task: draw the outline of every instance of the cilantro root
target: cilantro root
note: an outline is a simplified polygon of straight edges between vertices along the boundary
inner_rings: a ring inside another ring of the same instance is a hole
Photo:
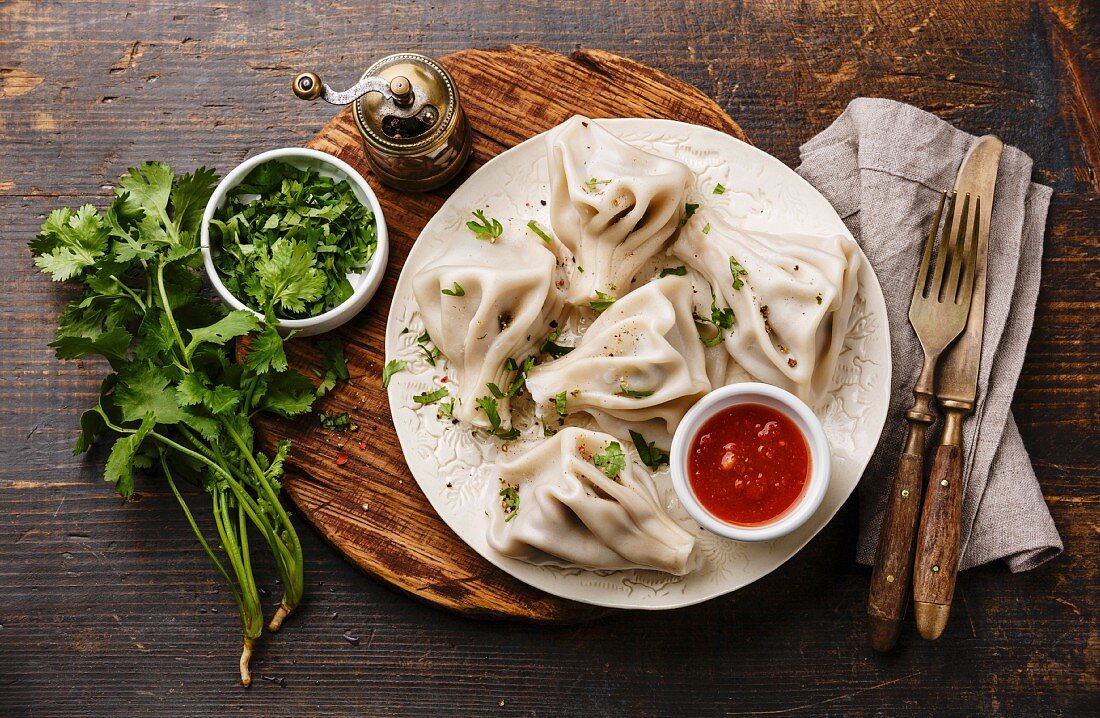
[[[81,282],[85,291],[60,314],[54,349],[61,360],[103,356],[113,370],[104,380],[97,404],[83,413],[74,453],[86,452],[97,439],[113,441],[103,474],[125,499],[134,496],[134,473],[158,474],[168,484],[200,546],[228,586],[240,616],[243,645],[239,666],[242,685],[251,684],[250,657],[264,626],[264,612],[252,565],[253,551],[262,544],[271,552],[285,592],[268,627],[274,632],[301,600],[304,588],[304,561],[298,536],[279,497],[283,469],[291,443],[281,442],[272,456],[255,448],[251,418],[262,411],[290,417],[309,411],[317,393],[311,381],[288,366],[282,338],[273,325],[263,326],[250,311],[231,311],[206,299],[202,293],[198,234],[201,217],[218,177],[208,169],[176,177],[166,163],[146,163],[122,176],[109,209],[102,213],[89,205],[76,210],[60,209],[50,213],[30,246],[36,265],[56,281]],[[179,489],[180,481],[197,487],[210,503],[205,529]],[[321,383],[333,385],[337,379],[347,378],[346,365],[334,349]],[[240,365],[233,362],[232,341],[251,334],[250,352]],[[211,524],[218,540],[206,540]]]
[[[293,609],[294,607],[290,606],[289,607],[285,601],[281,601],[279,606],[273,615],[268,625],[268,631],[277,633],[285,619]]]

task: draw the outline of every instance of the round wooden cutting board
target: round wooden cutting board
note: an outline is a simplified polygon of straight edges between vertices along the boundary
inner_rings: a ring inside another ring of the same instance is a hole
[[[294,442],[284,486],[293,502],[324,538],[364,570],[422,600],[469,615],[491,618],[520,618],[545,622],[577,622],[605,614],[607,609],[560,599],[530,587],[491,565],[460,540],[435,513],[407,468],[391,419],[386,393],[381,386],[386,319],[396,281],[413,242],[453,189],[481,165],[501,152],[580,113],[592,117],[642,117],[667,118],[709,126],[747,141],[739,126],[702,92],[655,69],[603,51],[581,50],[568,57],[533,46],[509,46],[501,49],[464,51],[440,59],[456,80],[473,132],[473,154],[466,170],[449,186],[424,194],[405,193],[383,186],[367,167],[359,134],[349,108],[340,111],[307,146],[334,154],[360,171],[375,190],[383,208],[391,243],[390,261],[383,284],[369,306],[356,319],[329,335],[343,340],[352,379],[321,400],[315,408],[331,413],[346,411],[358,429],[344,433],[321,429],[314,414],[292,422],[264,418],[259,433],[266,444],[286,437]],[[308,375],[321,363],[309,339],[288,342],[290,363]],[[342,452],[347,455],[347,463],[337,464]]]

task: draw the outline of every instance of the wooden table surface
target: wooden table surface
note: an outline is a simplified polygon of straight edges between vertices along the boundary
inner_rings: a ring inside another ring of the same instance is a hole
[[[1100,6],[1087,0],[1028,3],[1017,0],[730,2],[473,2],[148,2],[0,0],[0,262],[7,302],[0,321],[0,716],[309,715],[860,715],[900,713],[1086,714],[1100,703],[1097,556],[1100,444],[1097,440],[1100,315]],[[247,156],[272,147],[304,143],[332,114],[331,108],[299,102],[288,89],[294,71],[311,67],[335,84],[350,84],[375,56],[407,48],[434,54],[517,42],[563,51],[592,46],[626,55],[694,84],[720,102],[758,146],[795,165],[798,145],[826,126],[855,95],[887,96],[922,106],[972,133],[995,133],[1034,157],[1037,179],[1054,187],[1037,320],[1013,408],[1067,550],[1031,574],[1013,575],[998,564],[961,574],[954,616],[942,640],[926,644],[908,628],[897,652],[878,657],[866,645],[864,613],[869,570],[854,564],[855,499],[806,549],[775,573],[732,596],[673,613],[622,613],[589,625],[554,628],[468,620],[426,607],[363,576],[303,527],[309,601],[254,658],[255,684],[247,691],[237,684],[238,622],[229,597],[194,541],[170,493],[154,481],[140,485],[140,500],[125,505],[100,478],[103,455],[72,457],[76,414],[93,400],[103,366],[57,361],[48,347],[55,316],[69,295],[33,270],[26,247],[46,212],[57,206],[106,202],[106,188],[125,168],[155,157],[187,170],[204,163],[225,171]]]

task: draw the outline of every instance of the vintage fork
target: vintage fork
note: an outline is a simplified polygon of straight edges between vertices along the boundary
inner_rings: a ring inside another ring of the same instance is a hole
[[[967,235],[967,221],[970,199],[969,193],[964,198],[955,236],[951,237],[957,194],[942,193],[924,249],[908,316],[924,351],[924,364],[913,389],[915,402],[906,415],[909,425],[907,439],[889,492],[875,559],[868,601],[868,625],[872,646],[879,651],[888,651],[896,642],[905,613],[913,567],[916,528],[921,504],[923,461],[926,431],[935,418],[932,408],[938,359],[965,328],[971,302],[977,237]],[[932,261],[937,235],[941,239],[934,266]],[[941,233],[939,226],[946,202],[947,210]]]

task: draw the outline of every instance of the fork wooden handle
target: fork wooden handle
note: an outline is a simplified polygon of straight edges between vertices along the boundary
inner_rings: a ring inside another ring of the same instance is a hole
[[[889,491],[875,558],[868,600],[868,630],[872,647],[878,651],[889,651],[896,643],[907,608],[914,556],[916,527],[919,516],[923,473],[923,453],[926,425],[911,420],[906,446]]]
[[[962,500],[962,454],[960,445],[944,443],[938,447],[926,488],[917,542],[917,552],[914,567],[913,590],[915,620],[921,637],[934,641],[942,634],[949,616],[960,558],[961,512]]]

